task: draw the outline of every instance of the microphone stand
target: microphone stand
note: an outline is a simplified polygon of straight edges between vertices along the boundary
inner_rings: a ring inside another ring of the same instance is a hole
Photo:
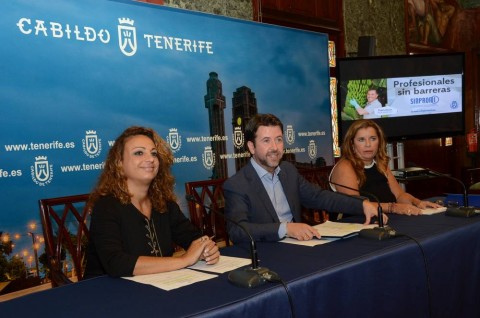
[[[460,183],[463,189],[463,196],[464,206],[456,207],[447,207],[445,214],[449,216],[460,217],[470,217],[478,215],[480,213],[476,213],[476,209],[474,207],[470,207],[468,201],[468,194],[467,189],[464,183],[460,180],[449,175],[445,174],[429,169],[427,169],[428,173],[433,176],[442,177],[447,178],[456,182]]]
[[[247,229],[241,224],[227,217],[215,209],[205,205],[197,200],[193,195],[186,194],[185,198],[189,201],[196,203],[208,211],[212,212],[226,220],[241,228],[250,240],[251,266],[246,268],[233,270],[229,273],[228,278],[231,283],[240,287],[251,288],[262,285],[267,281],[279,281],[280,279],[277,273],[274,272],[265,267],[259,267],[258,255],[255,241]]]
[[[329,180],[329,183],[338,186],[343,187],[350,190],[357,191],[361,195],[362,193],[373,198],[377,202],[378,206],[377,209],[378,227],[370,229],[364,229],[360,230],[359,235],[361,237],[372,239],[381,240],[392,238],[396,236],[396,231],[392,229],[392,228],[388,226],[384,226],[383,219],[383,212],[380,201],[379,201],[378,197],[371,193],[365,191],[361,191],[358,189],[353,188],[340,184],[335,183]]]

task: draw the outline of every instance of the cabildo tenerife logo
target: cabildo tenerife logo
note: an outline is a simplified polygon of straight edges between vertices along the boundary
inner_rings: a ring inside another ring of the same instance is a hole
[[[102,150],[102,146],[101,141],[94,130],[88,130],[90,131],[86,131],[86,135],[84,140],[83,138],[82,141],[83,151],[86,156],[93,159],[99,156]]]
[[[33,166],[31,166],[31,176],[33,182],[40,186],[45,186],[51,183],[53,176],[53,167],[48,161],[46,156],[39,156],[35,157],[35,161]]]
[[[169,134],[166,139],[173,153],[175,153],[179,151],[181,147],[182,143],[181,137],[178,132],[177,128],[173,128],[169,129]]]
[[[308,148],[308,152],[309,156],[311,159],[315,159],[317,155],[317,148],[316,144],[314,140],[310,140],[309,143]]]
[[[240,126],[239,128],[238,126],[234,128],[233,137],[233,143],[235,147],[235,148],[240,149],[244,146],[244,135]]]
[[[137,49],[136,30],[134,26],[134,21],[127,18],[121,18],[117,20],[119,20],[118,33],[118,39],[119,47],[122,53],[127,56],[132,56],[136,53]]]
[[[204,148],[204,151],[202,155],[202,161],[205,168],[209,170],[213,169],[213,168],[215,165],[215,156],[212,150],[212,147],[208,146]]]
[[[30,36],[42,37],[47,40],[52,38],[57,39],[71,40],[88,43],[98,42],[102,44],[109,44],[113,33],[106,28],[96,28],[89,26],[84,26],[76,24],[64,23],[39,19],[32,19],[28,17],[22,17],[17,21],[16,25],[22,34]],[[212,41],[208,41],[196,39],[184,38],[162,34],[143,34],[140,38],[147,49],[151,49],[169,51],[174,51],[197,54],[214,54]],[[135,55],[138,49],[139,42],[137,40],[137,27],[134,26],[135,20],[123,17],[118,19],[119,24],[117,25],[118,45],[120,50],[125,56],[130,57]]]
[[[286,135],[286,140],[289,145],[292,145],[295,141],[295,132],[292,125],[287,125],[286,132],[285,137]]]

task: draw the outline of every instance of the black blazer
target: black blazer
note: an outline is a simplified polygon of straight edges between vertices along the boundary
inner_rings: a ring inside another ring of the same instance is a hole
[[[224,183],[225,209],[225,216],[243,225],[256,241],[279,241],[278,232],[280,221],[260,178],[250,162]],[[288,162],[281,162],[280,167],[279,177],[295,222],[302,222],[301,215],[302,206],[314,209],[322,209],[334,212],[343,212],[347,214],[363,214],[363,200],[325,190],[305,180],[298,172],[294,165]],[[250,240],[242,229],[228,221],[227,227],[230,238],[234,243]]]

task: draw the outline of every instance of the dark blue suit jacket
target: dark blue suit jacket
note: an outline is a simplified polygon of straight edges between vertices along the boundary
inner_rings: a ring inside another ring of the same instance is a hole
[[[256,241],[279,241],[278,232],[280,222],[261,180],[250,162],[224,183],[225,207],[225,216],[243,225]],[[347,214],[363,214],[363,200],[325,190],[305,180],[298,172],[294,165],[288,162],[281,162],[280,167],[279,178],[283,188],[295,222],[302,222],[301,215],[302,206],[313,209],[321,209],[334,212],[343,212]],[[242,229],[231,222],[227,222],[227,227],[230,238],[234,243],[250,240]]]

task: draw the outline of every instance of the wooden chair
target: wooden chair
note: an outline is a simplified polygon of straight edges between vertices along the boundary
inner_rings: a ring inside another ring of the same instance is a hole
[[[73,264],[72,273],[72,279],[75,275],[78,280],[82,280],[86,261],[85,257],[86,249],[89,237],[89,229],[90,212],[86,208],[86,203],[90,194],[83,194],[77,195],[53,198],[39,200],[40,214],[43,229],[45,244],[45,249],[53,287],[61,286],[73,282],[67,276],[68,271],[67,264],[67,260]]]
[[[330,190],[329,180],[329,176],[333,166],[327,166],[323,167],[298,167],[299,172],[305,179],[311,183],[315,184],[321,188],[326,190]],[[308,209],[304,208],[302,212],[303,222],[313,225],[322,223],[330,219],[337,219],[342,217],[339,213],[333,213],[333,211],[328,212],[323,210]]]
[[[215,240],[218,242],[224,241],[225,245],[229,247],[230,243],[225,224],[226,223],[225,219],[212,211],[207,211],[204,207],[197,203],[189,201],[188,204],[191,222],[200,229],[202,230],[205,235],[211,236],[215,236]],[[223,214],[225,205],[224,203],[223,184],[226,179],[211,179],[213,180],[194,181],[185,183],[186,194],[193,196],[197,202],[199,202],[208,207]]]

